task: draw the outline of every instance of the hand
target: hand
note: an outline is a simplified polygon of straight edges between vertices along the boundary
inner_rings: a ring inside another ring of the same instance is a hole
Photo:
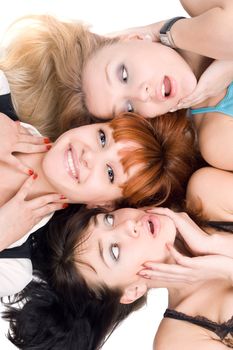
[[[195,89],[190,95],[179,101],[178,105],[173,110],[184,108],[188,108],[196,105],[202,102],[211,97],[217,96],[219,93],[223,92],[225,88],[229,86],[233,79],[233,61],[219,60],[215,60],[204,72],[201,76]]]
[[[217,255],[210,255],[206,256],[192,257],[192,258],[184,256],[177,251],[172,245],[168,245],[168,248],[172,257],[175,259],[176,264],[167,264],[151,262],[144,263],[144,269],[138,273],[140,275],[146,278],[167,283],[181,283],[190,284],[204,281],[214,279],[222,279],[230,281],[230,284],[233,285],[233,259],[225,256]]]
[[[214,246],[215,240],[215,235],[210,235],[205,232],[189,217],[187,213],[177,213],[167,208],[153,208],[146,211],[160,215],[164,215],[168,217],[172,220],[180,235],[188,246],[191,251],[194,255],[217,254],[216,250]]]
[[[159,21],[159,22],[152,24],[144,26],[130,28],[120,31],[112,33],[107,34],[106,36],[109,37],[120,37],[121,39],[134,38],[134,37],[138,39],[144,40],[150,40],[154,42],[160,42],[159,33],[160,30],[165,21]]]
[[[15,196],[0,208],[0,226],[1,230],[0,239],[0,251],[6,248],[13,243],[24,236],[35,225],[45,216],[57,210],[64,209],[67,205],[64,196],[57,194],[49,194],[29,200],[25,200],[31,187],[36,180],[36,176],[35,174],[27,178],[27,179]]]
[[[30,169],[14,156],[14,152],[27,153],[31,153],[46,152],[52,146],[47,143],[50,143],[50,139],[46,138],[29,134],[27,130],[22,126],[21,126],[19,122],[15,122],[5,115],[0,112],[0,138],[3,146],[0,150],[0,161],[4,162],[23,172],[27,174],[31,174],[32,170]]]

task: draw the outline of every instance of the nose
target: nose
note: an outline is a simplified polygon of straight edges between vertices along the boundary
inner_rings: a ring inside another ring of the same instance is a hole
[[[80,158],[81,162],[81,163],[85,168],[90,169],[93,167],[94,159],[94,154],[93,150],[92,150],[87,146],[85,147],[84,147]]]
[[[126,231],[127,235],[128,235],[133,238],[138,238],[140,235],[141,223],[134,220],[129,219],[129,220],[126,221]]]
[[[147,82],[143,82],[139,87],[138,89],[138,93],[137,96],[138,94],[137,98],[143,102],[148,102],[150,100],[152,91],[151,90],[150,86]]]

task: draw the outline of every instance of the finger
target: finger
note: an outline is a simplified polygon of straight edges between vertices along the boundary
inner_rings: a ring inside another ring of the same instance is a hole
[[[36,179],[37,179],[37,174],[33,174],[25,180],[25,181],[19,190],[16,195],[19,199],[24,200],[29,193],[30,189],[33,185],[34,184]]]
[[[7,160],[7,163],[13,167],[21,172],[22,172],[28,175],[32,175],[33,174],[33,170],[31,169],[26,165],[21,162],[21,160],[20,160],[13,155],[10,155]]]
[[[35,198],[31,200],[30,199],[30,203],[31,207],[35,209],[40,208],[46,205],[54,202],[64,204],[62,203],[67,203],[67,198],[62,195],[52,193],[54,194],[48,194]]]
[[[51,143],[50,139],[46,137],[39,136],[35,136],[30,134],[20,134],[18,140],[19,142],[33,144],[47,144]]]
[[[173,273],[161,272],[157,271],[145,270],[144,270],[139,273],[140,276],[145,278],[147,279],[151,279],[163,282],[176,282],[191,283],[196,279],[190,274],[190,270],[188,273],[183,274],[179,274],[177,275]]]
[[[44,144],[39,144],[23,143],[19,142],[21,143],[17,143],[14,147],[14,152],[27,153],[40,153],[48,151],[50,148],[51,150],[52,145]]]
[[[178,252],[172,245],[168,244],[167,247],[169,250],[171,255],[175,260],[177,264],[183,267],[190,267],[192,264],[192,258],[187,257]],[[176,266],[175,264],[174,266]]]
[[[202,238],[205,236],[209,236],[203,232],[186,213],[182,212],[183,213],[177,213],[167,208],[163,208],[159,207],[161,208],[155,208],[147,210],[147,212],[158,214],[160,215],[164,215],[170,218],[174,223],[179,232],[186,241],[188,243],[189,240],[195,240],[198,236],[198,238]]]
[[[67,207],[66,203],[50,203],[40,208],[35,210],[35,214],[38,218],[42,218],[41,219],[47,215],[48,215],[58,210],[61,210],[66,208]]]
[[[28,128],[24,127],[18,119],[17,121],[15,121],[16,126],[17,124],[18,133],[20,134],[31,135],[31,134]]]

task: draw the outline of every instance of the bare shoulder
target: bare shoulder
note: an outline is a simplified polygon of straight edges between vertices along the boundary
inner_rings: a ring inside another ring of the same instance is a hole
[[[196,1],[190,0],[180,0],[180,4],[181,3],[183,7],[191,17],[197,16],[213,8],[218,7],[222,9],[227,9],[232,6],[232,1],[230,0],[204,0],[206,1],[200,0],[194,0]]]
[[[188,207],[195,208],[198,212],[198,210],[202,210],[203,214],[210,219],[215,220],[233,221],[233,203],[232,199],[233,187],[233,173],[211,167],[204,167],[195,172],[191,177],[188,184],[186,196],[187,202]]]
[[[153,350],[176,350],[180,349],[193,350],[199,349],[212,350],[227,350],[227,347],[217,340],[218,339],[211,338],[210,332],[198,326],[185,322],[172,319],[167,319],[163,319],[155,336],[153,346]]]
[[[215,112],[211,112],[204,115],[201,125],[198,130],[198,140],[199,148],[203,158],[207,161],[206,162],[212,166],[225,170],[233,171],[233,164],[232,160],[233,154],[233,140],[232,136],[233,130],[233,118],[229,116]]]

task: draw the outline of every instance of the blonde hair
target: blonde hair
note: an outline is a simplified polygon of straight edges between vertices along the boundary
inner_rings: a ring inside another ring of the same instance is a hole
[[[13,27],[20,22],[24,25],[17,32],[6,49],[6,53],[0,63],[0,67],[6,75],[10,86],[14,108],[20,119],[30,123],[37,127],[42,133],[54,139],[62,133],[72,127],[90,123],[92,121],[92,117],[85,107],[85,98],[82,89],[82,73],[84,64],[92,54],[105,45],[113,43],[119,39],[109,39],[90,32],[88,27],[78,22],[63,22],[51,16],[39,15],[23,17],[11,26]]]

